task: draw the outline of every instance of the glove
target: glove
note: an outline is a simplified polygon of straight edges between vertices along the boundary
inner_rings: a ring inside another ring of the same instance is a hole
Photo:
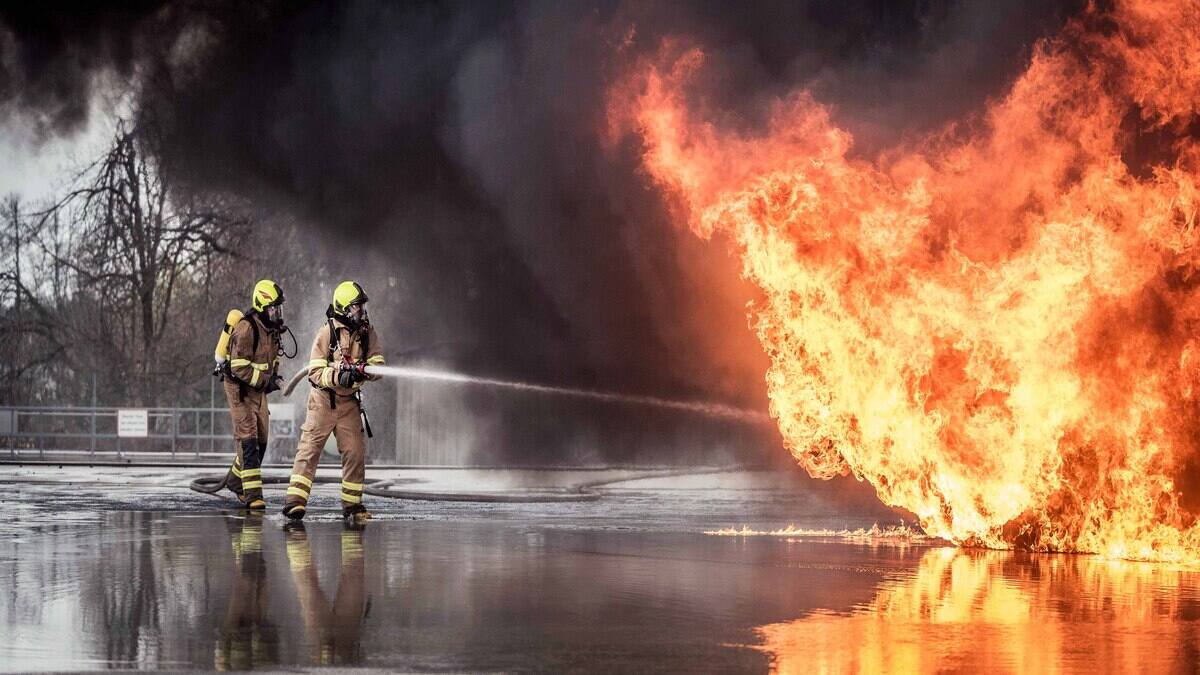
[[[360,382],[366,379],[365,368],[365,364],[356,364],[344,362],[339,366],[338,377],[338,385],[347,388],[352,387],[355,383]]]
[[[269,380],[263,392],[267,394],[280,390],[282,387],[283,379],[281,375],[275,374]]]

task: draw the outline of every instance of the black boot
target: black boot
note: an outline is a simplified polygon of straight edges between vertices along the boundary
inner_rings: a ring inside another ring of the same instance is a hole
[[[371,519],[371,515],[362,504],[354,504],[354,505],[343,508],[343,517],[344,523],[348,526],[361,528]]]
[[[288,518],[294,521],[298,522],[303,519],[306,513],[306,505],[298,502],[297,504],[285,505],[283,509],[283,514]]]

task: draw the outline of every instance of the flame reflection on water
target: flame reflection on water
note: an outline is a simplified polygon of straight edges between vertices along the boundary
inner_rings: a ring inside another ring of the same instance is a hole
[[[872,602],[846,613],[821,610],[792,621],[763,625],[756,630],[762,641],[760,648],[771,656],[772,670],[779,673],[848,672],[938,672],[968,668],[975,672],[1149,672],[1194,671],[1198,663],[1200,603],[1194,592],[1198,572],[1155,564],[1103,559],[1094,556],[1013,554],[1009,552],[934,548],[924,554],[914,576],[886,582]]]

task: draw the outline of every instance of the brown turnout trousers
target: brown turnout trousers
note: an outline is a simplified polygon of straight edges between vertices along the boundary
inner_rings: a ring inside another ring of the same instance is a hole
[[[238,384],[225,380],[224,389],[230,411],[236,444],[236,453],[226,484],[247,501],[262,497],[261,466],[262,456],[257,449],[261,446],[263,455],[268,442],[269,420],[269,409],[266,395],[259,391],[248,390],[241,398]]]
[[[236,444],[236,455],[225,483],[246,503],[262,497],[261,464],[268,444],[269,412],[265,389],[278,369],[279,337],[264,325],[256,313],[251,313],[236,325],[231,333],[229,361],[231,378],[225,377],[224,389],[229,407]],[[258,345],[254,344],[254,329],[258,331]]]
[[[302,428],[284,505],[285,513],[294,506],[307,504],[321,453],[330,434],[335,436],[342,464],[341,503],[345,514],[362,509],[366,451],[366,438],[360,417],[361,407],[355,396],[361,382],[350,388],[337,385],[337,369],[343,361],[379,365],[384,363],[377,334],[372,326],[361,332],[352,332],[342,322],[332,319],[332,325],[338,333],[337,346],[330,359],[330,323],[325,324],[319,329],[310,353],[309,378],[312,387],[308,397],[306,418]],[[363,350],[363,338],[369,345]]]
[[[298,445],[284,506],[285,510],[296,504],[307,504],[320,456],[331,433],[335,436],[342,464],[341,502],[344,510],[361,504],[365,467],[366,441],[360,417],[359,401],[352,397],[337,397],[335,407],[331,409],[328,392],[314,388],[310,391],[306,420],[301,429],[301,438]]]

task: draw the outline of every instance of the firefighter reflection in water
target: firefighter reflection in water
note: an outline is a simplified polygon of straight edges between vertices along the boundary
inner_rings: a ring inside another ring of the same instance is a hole
[[[233,583],[229,608],[216,640],[213,668],[218,671],[238,671],[251,669],[258,665],[278,663],[278,637],[274,626],[267,621],[266,603],[267,599],[266,566],[262,551],[263,520],[260,512],[250,512],[244,519],[227,521],[231,526],[230,537],[234,560]]]
[[[348,665],[361,663],[361,638],[362,624],[370,608],[365,592],[364,569],[363,532],[361,526],[349,526],[341,532],[340,553],[340,573],[335,597],[331,605],[321,588],[316,568],[313,563],[311,548],[303,523],[295,522],[288,525],[286,550],[304,623],[307,640],[312,647],[313,662],[318,665]]]

